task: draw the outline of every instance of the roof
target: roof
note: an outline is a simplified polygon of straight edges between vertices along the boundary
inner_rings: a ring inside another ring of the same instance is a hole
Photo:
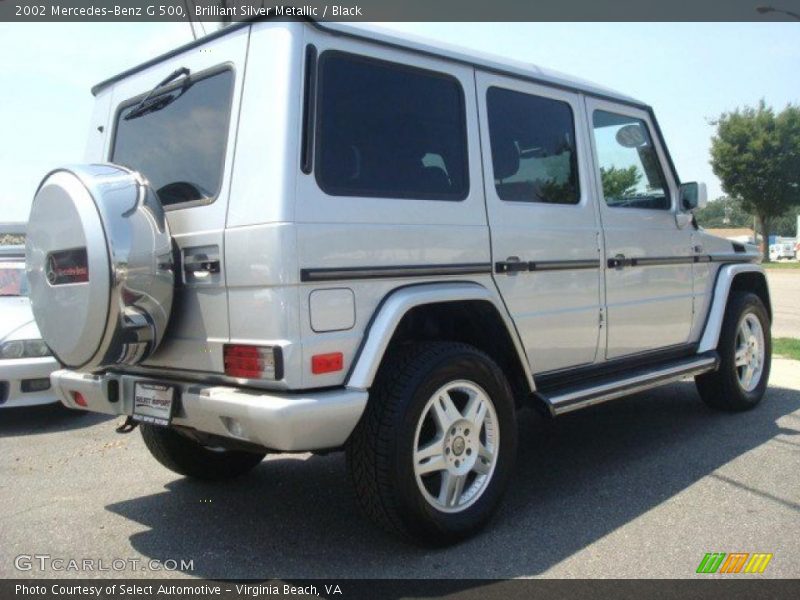
[[[429,55],[434,55],[494,72],[504,73],[553,85],[561,88],[583,92],[592,95],[617,100],[629,104],[645,106],[645,103],[616,91],[583,79],[575,77],[530,63],[515,60],[458,46],[440,42],[412,34],[401,33],[381,27],[359,23],[315,22],[312,24],[320,29]]]
[[[633,98],[602,86],[529,63],[517,61],[431,40],[411,34],[402,34],[383,28],[369,25],[352,23],[320,22],[301,19],[309,24],[321,30],[336,34],[354,37],[367,41],[391,46],[414,52],[440,57],[494,72],[506,74],[556,86],[560,88],[647,108],[646,104]],[[122,79],[155,65],[162,61],[231,33],[243,27],[249,26],[253,21],[243,21],[213,32],[152,59],[99,83],[92,88],[92,93],[96,95],[103,89]]]

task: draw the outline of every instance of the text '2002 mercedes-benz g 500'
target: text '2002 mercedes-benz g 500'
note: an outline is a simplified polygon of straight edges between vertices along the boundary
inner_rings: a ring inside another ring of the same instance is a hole
[[[34,313],[44,338],[63,367],[51,378],[66,406],[127,417],[126,429],[137,423],[154,458],[179,474],[206,479],[232,478],[257,466],[266,453],[344,450],[359,502],[370,518],[408,539],[438,545],[462,539],[485,525],[509,483],[518,442],[516,411],[527,404],[555,416],[693,375],[708,406],[735,411],[753,408],[764,395],[770,367],[770,305],[767,285],[754,249],[704,234],[690,212],[704,201],[704,185],[680,182],[651,109],[635,99],[539,68],[431,46],[365,28],[331,23],[257,21],[230,26],[98,85],[85,165],[60,168],[46,175],[35,195],[28,229],[27,262]]]

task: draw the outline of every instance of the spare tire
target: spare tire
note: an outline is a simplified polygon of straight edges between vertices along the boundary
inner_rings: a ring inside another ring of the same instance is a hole
[[[174,278],[172,241],[163,209],[156,194],[140,174],[116,165],[109,164],[68,167],[53,171],[44,178],[34,197],[26,237],[27,269],[33,313],[44,340],[58,360],[69,368],[92,371],[116,365],[133,365],[141,362],[153,353],[163,338],[173,302]]]

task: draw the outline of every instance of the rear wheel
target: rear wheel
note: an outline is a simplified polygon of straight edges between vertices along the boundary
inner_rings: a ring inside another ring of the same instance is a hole
[[[251,470],[261,463],[266,454],[206,447],[173,429],[146,424],[141,424],[140,429],[145,444],[155,459],[165,467],[181,475],[204,480],[222,480],[234,478]]]
[[[769,316],[763,303],[757,295],[747,292],[733,292],[729,298],[717,348],[720,356],[720,365],[717,371],[704,374],[696,378],[697,388],[703,401],[713,408],[728,411],[739,411],[751,409],[761,401],[767,388],[771,361],[771,341]]]
[[[368,516],[391,532],[417,542],[433,545],[444,545],[466,538],[485,525],[498,506],[509,481],[516,453],[517,433],[512,391],[499,367],[485,354],[468,345],[456,343],[425,343],[406,347],[392,354],[382,368],[371,394],[367,409],[348,445],[348,464],[361,506]]]

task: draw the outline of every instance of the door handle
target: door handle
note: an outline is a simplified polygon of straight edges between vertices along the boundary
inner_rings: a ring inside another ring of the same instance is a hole
[[[609,258],[607,262],[608,268],[621,269],[630,264],[630,260],[623,255],[619,254],[612,258]]]
[[[220,270],[220,261],[217,259],[204,259],[202,260],[188,261],[184,263],[183,268],[186,273],[199,274],[205,274],[218,273]]]
[[[206,245],[204,246],[189,246],[181,249],[181,270],[183,283],[188,285],[209,286],[215,286],[221,283],[221,272],[222,266],[220,249],[218,245]]]
[[[495,264],[495,273],[512,273],[528,271],[529,269],[529,263],[521,261],[519,257],[513,256],[508,258],[504,261],[500,261]]]

